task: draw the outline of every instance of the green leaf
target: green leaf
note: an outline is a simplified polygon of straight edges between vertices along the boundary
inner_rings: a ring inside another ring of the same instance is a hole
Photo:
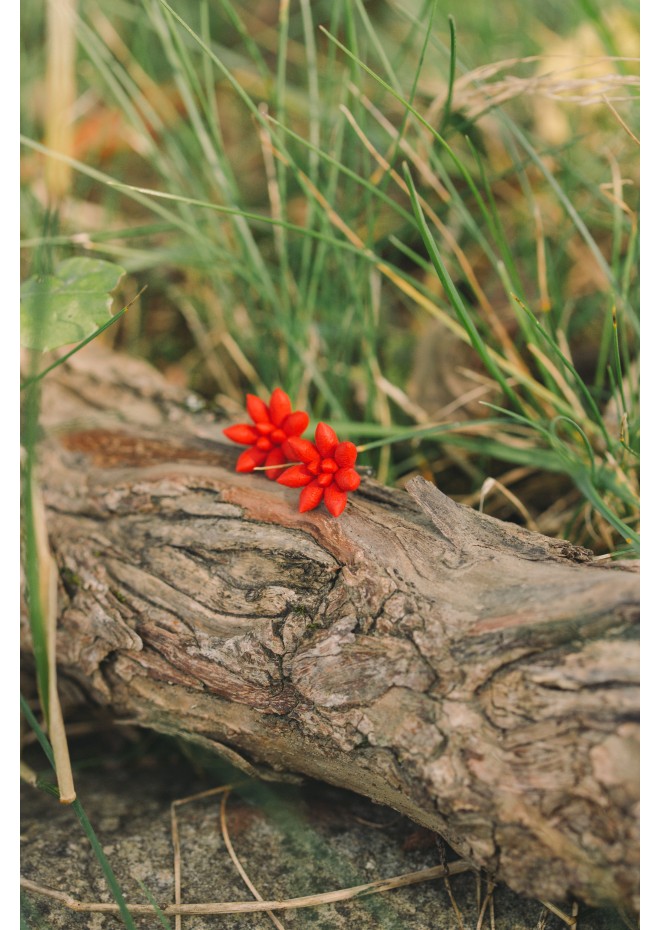
[[[24,346],[35,349],[48,350],[83,340],[97,330],[111,315],[112,298],[110,294],[117,286],[125,270],[115,263],[83,257],[74,257],[61,262],[53,275],[35,276],[25,281],[21,288],[21,342]]]

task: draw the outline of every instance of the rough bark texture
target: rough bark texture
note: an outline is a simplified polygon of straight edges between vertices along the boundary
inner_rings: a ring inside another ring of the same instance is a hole
[[[298,514],[296,493],[258,476],[239,476],[232,471],[238,450],[223,443],[218,422],[189,395],[168,385],[143,362],[86,351],[46,385],[43,409],[42,475],[52,546],[62,575],[59,664],[95,698],[145,726],[197,740],[251,771],[305,774],[360,792],[441,833],[457,851],[514,889],[536,897],[635,906],[638,889],[638,579],[633,566],[599,567],[583,549],[494,520],[454,503],[421,477],[411,480],[405,494],[366,479],[339,520],[320,511]]]

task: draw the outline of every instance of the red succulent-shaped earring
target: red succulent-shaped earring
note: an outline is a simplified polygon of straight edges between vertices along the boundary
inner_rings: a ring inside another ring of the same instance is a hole
[[[315,508],[323,501],[331,514],[337,517],[344,511],[347,501],[347,492],[356,490],[362,481],[354,467],[357,456],[357,447],[350,441],[339,442],[334,430],[325,423],[319,423],[315,432],[315,444],[293,436],[289,441],[289,446],[301,464],[286,469],[277,479],[279,483],[289,487],[303,487],[298,505],[301,513]]]
[[[256,395],[248,394],[246,398],[247,411],[253,422],[252,424],[240,424],[223,429],[223,433],[232,441],[250,447],[237,458],[236,472],[250,472],[265,465],[265,474],[272,481],[282,474],[283,467],[287,462],[297,460],[296,455],[290,445],[291,438],[299,438],[309,424],[309,417],[305,411],[292,411],[290,398],[282,389],[276,388],[272,393],[268,406]]]

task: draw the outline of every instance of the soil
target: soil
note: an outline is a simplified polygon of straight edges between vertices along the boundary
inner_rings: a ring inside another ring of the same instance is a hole
[[[457,857],[435,835],[394,812],[354,794],[314,782],[283,784],[253,781],[186,746],[142,730],[112,727],[71,741],[77,791],[128,902],[147,902],[139,880],[162,906],[173,901],[173,859],[170,820],[171,802],[237,779],[241,782],[229,795],[226,823],[235,852],[263,898],[273,900],[324,892],[435,866],[445,854],[449,862]],[[323,930],[455,930],[475,930],[488,883],[471,872],[451,877],[451,891],[461,915],[460,921],[443,879],[336,904],[276,913],[283,927]],[[72,811],[46,792],[22,785],[22,876],[87,902],[113,900],[96,859]],[[220,798],[216,795],[178,807],[181,844],[182,902],[253,900],[227,853],[220,829]],[[114,930],[122,925],[119,917],[75,912],[48,897],[22,892],[22,914],[29,930]],[[488,911],[483,920],[484,930],[558,930],[566,925],[537,901],[515,894],[498,885],[493,894],[494,924]],[[182,917],[182,930],[269,930],[274,926],[267,914]],[[613,910],[581,908],[578,930],[625,930],[626,925]],[[37,747],[30,747],[24,758],[46,780],[53,780]],[[155,912],[152,918],[135,917],[139,930],[163,926]]]

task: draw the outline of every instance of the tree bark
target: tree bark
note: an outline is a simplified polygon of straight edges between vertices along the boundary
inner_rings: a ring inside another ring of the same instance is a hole
[[[217,418],[193,396],[168,384],[144,362],[87,349],[45,383],[42,413],[41,471],[51,542],[61,577],[58,653],[60,668],[97,700],[144,726],[196,740],[252,772],[301,773],[365,794],[442,834],[456,851],[517,891],[544,899],[636,906],[638,889],[638,579],[635,565],[594,563],[589,551],[493,519],[453,502],[421,477],[410,480],[404,493],[365,479],[339,520],[319,510],[298,514],[296,493],[258,475],[237,475],[233,469],[239,449],[224,443]]]

